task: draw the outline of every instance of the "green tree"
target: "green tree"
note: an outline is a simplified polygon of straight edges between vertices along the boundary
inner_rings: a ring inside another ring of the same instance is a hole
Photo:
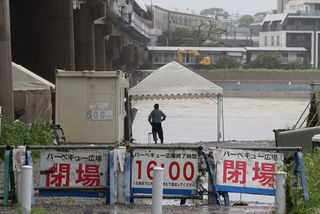
[[[216,19],[218,19],[218,17],[222,17],[226,19],[227,18],[230,16],[228,12],[221,8],[209,8],[202,10],[200,13],[200,15],[207,16],[212,16]]]
[[[201,22],[199,26],[196,28],[191,30],[183,28],[177,28],[173,30],[163,32],[158,38],[157,44],[160,46],[201,46],[205,44],[207,46],[211,46],[216,43],[219,39],[221,34],[226,32],[225,31],[224,29],[218,27],[216,23],[212,20],[207,23]]]
[[[174,30],[168,31],[164,31],[158,38],[157,44],[160,46],[197,46],[197,39],[198,41],[196,34],[198,33],[194,30],[190,30],[182,28],[177,28]]]
[[[250,63],[250,67],[255,68],[267,68],[271,69],[275,68],[279,68],[281,67],[281,63],[280,56],[278,53],[265,53],[263,54],[259,54],[255,60],[254,60]]]
[[[254,20],[253,16],[249,15],[245,15],[241,17],[239,21],[239,26],[242,27],[248,27],[252,22],[253,24]]]
[[[254,14],[253,19],[254,17],[254,22],[258,23],[262,22],[265,17],[267,14],[267,12],[258,12]]]

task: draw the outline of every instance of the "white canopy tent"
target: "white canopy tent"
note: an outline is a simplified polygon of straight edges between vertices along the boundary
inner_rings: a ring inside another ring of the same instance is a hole
[[[14,106],[15,110],[19,115],[21,120],[26,123],[34,121],[50,121],[52,118],[52,93],[55,87],[55,85],[39,76],[22,66],[12,62],[12,77],[13,81],[14,101]]]
[[[138,84],[129,90],[129,94],[133,100],[152,99],[176,99],[199,98],[211,97],[217,99],[217,140],[219,141],[224,140],[223,113],[223,89],[215,84],[195,73],[189,69],[176,62],[172,62],[163,66],[154,72]]]

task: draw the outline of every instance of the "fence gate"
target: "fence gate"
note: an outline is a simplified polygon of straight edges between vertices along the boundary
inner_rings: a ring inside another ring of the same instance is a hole
[[[114,168],[113,147],[107,146],[97,146],[31,146],[27,147],[27,150],[41,150],[40,174],[39,177],[40,180],[39,185],[34,188],[39,191],[40,196],[58,196],[93,197],[106,197],[106,202],[110,203],[114,202],[113,195],[109,193],[113,190],[113,185],[110,185],[110,180],[114,180]]]
[[[199,161],[201,153],[201,149],[198,147],[189,147],[165,146],[163,145],[145,146],[136,145],[129,148],[131,156],[131,198],[146,197],[151,197],[152,191],[153,168],[158,165],[164,169],[163,198],[199,198],[203,193],[199,192],[198,184],[199,178],[201,175]]]

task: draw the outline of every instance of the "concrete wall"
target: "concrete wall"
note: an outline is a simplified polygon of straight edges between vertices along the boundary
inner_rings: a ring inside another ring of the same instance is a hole
[[[320,80],[320,72],[309,72],[287,71],[282,72],[272,71],[259,72],[237,71],[231,71],[215,70],[213,71],[195,71],[200,75],[206,78],[216,84],[220,86],[224,89],[224,96],[247,97],[272,97],[295,98],[305,98],[309,99],[311,90],[310,83],[314,81]]]

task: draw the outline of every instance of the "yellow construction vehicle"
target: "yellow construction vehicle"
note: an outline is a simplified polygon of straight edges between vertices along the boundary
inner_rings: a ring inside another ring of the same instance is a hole
[[[178,49],[177,52],[177,62],[182,63],[183,61],[183,54],[189,54],[193,56],[198,57],[202,55],[197,51],[195,50],[184,50]],[[204,56],[200,58],[199,64],[204,65],[211,65],[212,62],[210,56]]]

